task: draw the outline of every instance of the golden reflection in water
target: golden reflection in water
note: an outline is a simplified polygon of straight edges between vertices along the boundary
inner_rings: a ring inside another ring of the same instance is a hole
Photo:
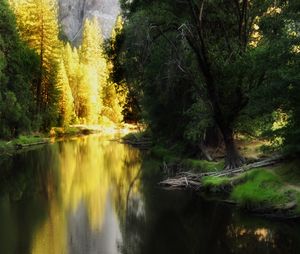
[[[249,236],[251,236],[257,240],[259,242],[267,242],[274,245],[275,243],[275,241],[273,237],[272,231],[269,229],[261,227],[262,228],[254,228],[256,229],[251,228],[247,228],[242,226],[238,226],[230,225],[227,229],[227,235],[231,238],[237,239],[245,237],[245,238],[249,239]]]
[[[264,228],[257,228],[259,229],[255,229],[254,234],[260,242],[261,241],[267,241],[271,238],[269,237],[270,235],[270,231],[268,229]]]
[[[86,207],[90,230],[93,232],[100,231],[103,224],[107,199],[111,197],[114,205],[115,211],[121,219],[125,217],[127,203],[130,195],[138,195],[139,187],[139,181],[138,177],[141,165],[138,150],[129,147],[115,142],[105,141],[109,139],[102,138],[95,136],[81,137],[75,141],[69,141],[59,144],[59,159],[58,168],[59,182],[57,186],[56,195],[51,195],[49,202],[49,214],[47,220],[36,232],[33,240],[32,249],[32,254],[68,253],[68,217],[75,213],[81,203]],[[48,190],[52,192],[55,185],[51,184]]]

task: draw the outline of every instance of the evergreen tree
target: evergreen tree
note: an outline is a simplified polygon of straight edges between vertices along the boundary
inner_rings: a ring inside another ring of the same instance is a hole
[[[59,65],[57,77],[57,85],[60,92],[59,104],[60,122],[62,126],[69,126],[72,121],[74,117],[74,100],[72,94],[71,88],[70,88],[68,79],[65,67],[63,61],[61,61]]]
[[[82,101],[82,99],[80,99],[80,92],[82,89],[80,91],[80,86],[84,86],[81,84],[83,77],[82,78],[83,72],[81,68],[82,66],[79,61],[79,57],[78,52],[76,48],[72,48],[70,44],[68,42],[64,47],[64,52],[63,56],[65,69],[68,77],[69,85],[71,89],[74,100],[74,108],[76,117],[80,115],[80,101]]]
[[[36,54],[22,43],[16,30],[16,25],[15,18],[6,0],[0,2],[0,98],[0,137],[10,137],[18,135],[21,132],[28,131],[32,128],[35,128],[34,99],[32,91],[34,89],[33,82],[37,77],[37,70],[38,62]]]
[[[40,65],[39,70],[39,76],[36,83],[36,97],[37,111],[41,113],[46,112],[54,116],[55,116],[56,106],[55,100],[56,102],[57,97],[55,97],[56,91],[55,76],[57,72],[56,70],[58,62],[60,50],[60,44],[58,38],[58,32],[57,5],[55,0],[28,0],[16,1],[12,0],[12,5],[16,14],[18,26],[21,37],[39,56]],[[46,127],[53,119],[49,120],[49,115],[45,117],[48,119],[45,123]]]
[[[87,123],[94,124],[99,123],[100,114],[102,105],[101,104],[102,90],[107,80],[107,69],[106,60],[104,57],[102,48],[103,40],[100,29],[99,30],[99,25],[96,19],[91,20],[86,20],[84,27],[82,43],[80,50],[80,63],[84,66],[83,71],[84,69],[83,77],[84,75],[84,80],[81,85],[88,89],[83,93],[88,97],[84,99],[84,104],[80,106],[85,110],[79,110],[85,114],[78,117],[86,118]],[[79,89],[82,91],[85,89]]]
[[[102,117],[108,118],[111,122],[116,123],[120,123],[123,119],[122,111],[125,105],[128,92],[127,86],[121,80],[117,80],[114,76],[114,71],[118,68],[114,65],[118,64],[116,50],[117,52],[117,44],[119,39],[119,35],[122,33],[123,25],[123,21],[121,15],[117,19],[115,26],[112,32],[111,38],[106,42],[105,47],[107,59],[107,67],[109,74],[109,78],[106,83],[103,89],[103,102]]]

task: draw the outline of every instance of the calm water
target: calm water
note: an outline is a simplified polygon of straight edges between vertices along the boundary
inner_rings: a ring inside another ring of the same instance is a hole
[[[118,253],[139,254],[250,253],[300,253],[300,223],[295,221],[285,222],[272,221],[259,218],[242,213],[233,208],[218,203],[205,201],[190,192],[170,192],[159,189],[156,184],[157,178],[151,169],[156,168],[148,159],[143,159],[138,150],[109,140],[109,137],[91,136],[57,143],[0,160],[0,254],[16,253],[51,254],[71,253],[87,254],[91,253],[112,254]]]

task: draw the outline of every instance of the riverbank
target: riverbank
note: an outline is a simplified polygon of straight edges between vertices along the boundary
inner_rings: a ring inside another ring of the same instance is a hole
[[[25,135],[21,135],[16,138],[8,140],[0,140],[0,155],[10,155],[18,151],[28,148],[45,144],[58,140],[71,138],[83,136],[100,133],[109,134],[114,134],[119,133],[126,134],[131,132],[136,131],[142,127],[134,125],[128,124],[123,124],[121,125],[108,126],[90,125],[73,125],[69,127],[65,128],[59,127],[54,127],[47,133],[33,133]]]
[[[248,153],[254,148],[252,144],[247,148],[241,146],[241,150],[246,151],[246,157],[249,165],[232,172],[228,175],[228,171],[223,171],[224,165],[224,160],[220,158],[214,161],[209,161],[186,157],[178,152],[176,146],[169,149],[160,144],[155,144],[149,147],[149,153],[160,162],[160,167],[165,175],[165,180],[161,184],[164,188],[173,189],[191,189],[208,197],[216,199],[220,201],[236,205],[240,208],[254,213],[270,217],[283,218],[293,218],[300,217],[300,178],[299,163],[296,161],[288,161],[279,156],[271,157],[271,154],[264,154],[260,152],[256,144],[255,152]],[[143,137],[143,134],[131,134],[125,138],[127,143],[139,144],[139,139]]]
[[[47,135],[43,134],[36,134],[32,135],[21,135],[17,138],[9,140],[0,140],[0,156],[2,155],[14,153],[16,151],[26,148],[39,145],[47,144],[50,140],[50,139]]]
[[[270,217],[283,218],[293,218],[300,217],[300,176],[298,172],[298,165],[294,162],[290,163],[282,162],[271,166],[265,167],[261,167],[244,172],[239,173],[226,176],[205,176],[199,181],[201,185],[200,192],[207,194],[211,194],[218,199],[234,204],[241,208],[254,213]]]

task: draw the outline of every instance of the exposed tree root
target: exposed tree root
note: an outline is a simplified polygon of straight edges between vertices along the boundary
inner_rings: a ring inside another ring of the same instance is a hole
[[[233,154],[235,155],[230,155],[226,157],[225,162],[225,166],[224,170],[230,170],[238,168],[245,164],[246,161],[244,157],[243,157],[238,154]]]

